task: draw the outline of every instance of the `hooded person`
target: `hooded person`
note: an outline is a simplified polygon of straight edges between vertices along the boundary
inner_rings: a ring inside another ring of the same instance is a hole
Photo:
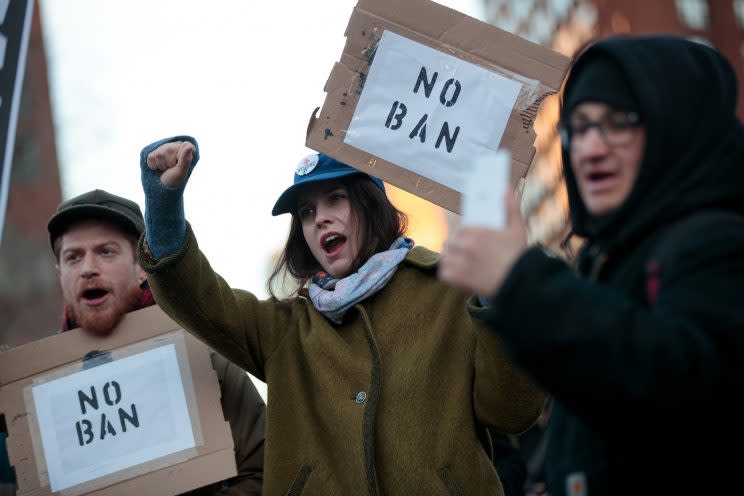
[[[116,331],[117,326],[126,313],[155,305],[145,274],[135,258],[137,241],[144,230],[144,219],[137,203],[102,190],[93,190],[61,203],[48,223],[48,230],[64,300],[64,311],[61,327],[62,333],[81,327],[84,332],[99,336],[106,336]],[[233,436],[238,475],[230,479],[192,491],[189,495],[219,495],[223,496],[260,495],[262,489],[265,418],[265,404],[246,372],[213,351],[211,358],[220,384],[221,404]]]
[[[737,82],[731,65],[713,48],[674,36],[613,37],[592,45],[577,58],[566,82],[560,120],[564,170],[573,232],[585,240],[577,259],[577,271],[562,260],[526,244],[525,229],[515,199],[507,197],[508,225],[501,231],[461,227],[452,237],[440,265],[440,278],[455,285],[490,297],[491,307],[485,319],[502,339],[513,358],[555,399],[548,429],[547,482],[551,496],[610,494],[720,494],[740,486],[736,458],[725,455],[726,444],[736,449],[744,436],[736,397],[744,386],[744,224],[744,130],[736,116]]]

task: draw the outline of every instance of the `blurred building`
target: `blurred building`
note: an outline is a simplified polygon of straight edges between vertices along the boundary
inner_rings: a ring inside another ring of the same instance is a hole
[[[590,40],[621,33],[647,34],[652,33],[676,33],[715,47],[728,57],[737,72],[740,81],[744,82],[744,0],[483,0],[488,23],[572,57],[577,49]],[[523,192],[522,210],[529,218],[531,238],[555,249],[568,232],[566,191],[563,185],[560,158],[560,146],[556,132],[558,113],[558,97],[554,96],[544,101],[535,123],[537,136],[535,157]],[[744,97],[740,86],[738,113],[740,117],[744,117]]]
[[[38,5],[36,3],[30,36],[8,196],[8,201],[0,254],[0,343],[14,346],[48,336],[60,327],[62,300],[46,228],[47,221],[62,199],[47,76],[47,66]]]

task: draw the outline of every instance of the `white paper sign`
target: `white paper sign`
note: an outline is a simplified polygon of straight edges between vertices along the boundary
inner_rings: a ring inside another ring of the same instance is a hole
[[[466,174],[464,190],[462,196],[462,225],[501,229],[506,226],[506,215],[504,199],[510,185],[511,155],[508,150],[500,150],[489,156],[484,155],[474,162],[472,169]]]
[[[33,387],[32,393],[37,414],[46,463],[52,491],[57,491],[195,446],[195,442],[178,365],[175,346],[170,344],[89,369]]]
[[[521,87],[519,83],[473,64],[425,46],[385,30],[380,40],[361,95],[344,141],[348,144],[460,192],[463,188],[464,175],[469,165],[483,155],[488,156],[497,150]]]

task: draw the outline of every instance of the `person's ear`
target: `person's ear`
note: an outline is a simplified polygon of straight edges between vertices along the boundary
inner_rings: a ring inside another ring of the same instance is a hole
[[[136,268],[137,277],[139,285],[141,285],[147,278],[146,272],[137,264],[135,264]]]

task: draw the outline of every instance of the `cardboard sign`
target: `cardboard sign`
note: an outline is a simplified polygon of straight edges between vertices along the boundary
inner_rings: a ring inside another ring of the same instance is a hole
[[[0,354],[0,412],[8,428],[8,455],[17,475],[18,495],[61,494],[65,495],[178,494],[236,475],[233,440],[220,405],[220,392],[208,347],[182,330],[156,306],[128,314],[107,338],[96,337],[79,330],[62,333]]]
[[[511,151],[511,177],[514,185],[525,177],[535,154],[533,120],[542,101],[559,90],[570,62],[567,57],[428,0],[359,0],[346,29],[347,42],[340,60],[334,67],[325,86],[327,96],[319,115],[313,115],[308,126],[306,145],[459,214],[465,173],[471,165],[503,148]]]
[[[144,463],[195,447],[195,443],[174,344],[170,344],[31,387],[51,489],[58,491]]]
[[[10,173],[15,139],[17,119],[25,70],[26,56],[31,27],[34,0],[0,0],[0,243],[1,243],[10,178]]]
[[[386,30],[376,48],[376,53],[344,142],[355,147],[455,190],[462,191],[464,172],[471,162],[483,155],[491,156],[500,142],[521,87],[519,83],[473,64],[414,42]]]

